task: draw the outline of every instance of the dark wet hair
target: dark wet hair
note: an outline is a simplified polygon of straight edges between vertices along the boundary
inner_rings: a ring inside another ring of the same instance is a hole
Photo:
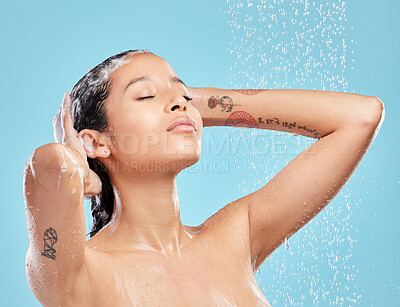
[[[74,127],[78,133],[84,129],[92,129],[101,132],[105,131],[108,125],[108,118],[105,106],[113,81],[109,76],[114,71],[120,66],[126,63],[124,60],[127,56],[138,53],[145,53],[154,54],[146,49],[136,49],[122,52],[108,58],[92,69],[80,79],[70,92],[71,100],[71,115]],[[93,218],[93,225],[91,230],[88,235],[92,237],[106,225],[110,220],[114,210],[114,195],[112,186],[108,171],[104,165],[98,160],[87,157],[89,166],[99,177],[102,183],[102,190],[99,195],[91,197],[91,210]]]

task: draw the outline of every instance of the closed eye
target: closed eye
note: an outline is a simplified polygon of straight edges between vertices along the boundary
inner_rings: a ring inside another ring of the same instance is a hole
[[[136,99],[138,100],[143,100],[153,98],[156,96],[143,96],[145,97],[140,97]],[[188,102],[192,100],[193,98],[187,96],[183,96]]]
[[[140,97],[136,99],[138,100],[143,100],[151,98],[154,98],[156,96],[143,96],[145,97]]]

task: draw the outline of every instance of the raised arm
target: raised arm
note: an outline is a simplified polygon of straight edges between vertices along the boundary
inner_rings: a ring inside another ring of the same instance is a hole
[[[24,171],[24,195],[28,232],[30,243],[26,257],[26,271],[29,287],[39,302],[45,306],[56,306],[63,305],[62,300],[73,287],[73,283],[84,271],[84,261],[86,238],[86,227],[83,200],[84,194],[95,194],[99,192],[100,184],[88,169],[87,163],[78,150],[73,147],[79,145],[73,137],[73,131],[69,129],[70,135],[64,131],[69,130],[64,128],[63,140],[72,146],[55,143],[46,144],[35,150],[26,164]],[[68,112],[64,118],[64,127],[71,124]]]
[[[234,202],[247,208],[250,234],[251,260],[254,272],[272,252],[322,210],[338,193],[355,170],[374,140],[384,118],[384,105],[378,98],[347,93],[303,90],[224,90],[212,88],[192,88],[190,94],[195,97],[194,103],[203,116],[204,126],[239,126],[284,131],[319,139],[289,163],[271,180],[262,188]]]

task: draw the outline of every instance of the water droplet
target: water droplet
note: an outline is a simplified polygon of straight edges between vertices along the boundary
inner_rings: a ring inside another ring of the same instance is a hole
[[[287,249],[291,248],[289,246],[288,239],[289,238],[285,237],[285,248]]]

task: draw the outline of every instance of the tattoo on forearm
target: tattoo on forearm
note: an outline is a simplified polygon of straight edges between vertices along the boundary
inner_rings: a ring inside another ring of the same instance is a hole
[[[41,254],[41,255],[54,260],[56,259],[55,253],[56,251],[53,247],[56,242],[57,242],[57,235],[56,231],[52,228],[51,227],[45,231],[44,234],[43,238],[44,242],[44,250]]]
[[[317,138],[321,134],[315,130],[317,129],[311,129],[304,125],[299,125],[294,122],[288,122],[284,121],[282,122],[277,118],[275,117],[271,119],[269,118],[263,118],[259,117],[258,122],[248,113],[244,111],[235,111],[230,115],[225,122],[224,126],[232,126],[245,125],[251,128],[260,128],[260,124],[274,124],[286,128],[291,129],[295,128],[306,131],[307,133],[312,134]],[[228,96],[211,96],[208,100],[208,108],[213,109],[220,105],[221,107],[221,112],[232,112],[233,106],[242,106],[237,104],[234,104],[232,98]],[[261,92],[265,91],[265,89],[232,89],[235,91],[245,95],[255,95]]]
[[[266,119],[260,118],[258,118],[258,123],[261,124],[272,124],[279,125],[283,127],[291,129],[296,128],[304,130],[309,133],[314,135],[316,138],[318,137],[320,133],[315,130],[317,129],[311,129],[306,127],[305,125],[303,126],[296,124],[296,122],[291,122],[293,123],[287,122],[282,122],[277,118],[276,117],[271,119],[265,118]]]
[[[235,111],[228,117],[225,123],[225,126],[236,126],[239,124],[244,124],[246,125],[250,128],[259,128],[259,126],[256,120],[248,113],[244,111]]]
[[[254,95],[259,93],[263,91],[265,91],[265,89],[234,89],[234,91],[238,92],[245,95]]]
[[[233,106],[241,106],[237,104],[234,104],[232,98],[228,96],[221,96],[223,97],[215,96],[211,96],[208,100],[208,107],[211,109],[213,109],[219,105],[221,106],[221,112],[225,111],[226,112],[232,112]]]

